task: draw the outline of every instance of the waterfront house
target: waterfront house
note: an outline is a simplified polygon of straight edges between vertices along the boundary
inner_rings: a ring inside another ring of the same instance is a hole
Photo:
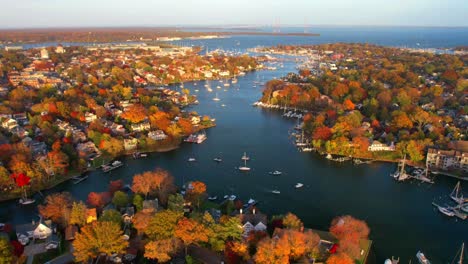
[[[161,130],[158,130],[154,131],[150,131],[147,136],[153,140],[157,141],[161,140],[165,140],[167,137],[167,135]]]
[[[383,151],[395,151],[395,146],[393,142],[389,145],[384,144],[376,140],[375,139],[369,147],[368,146],[368,151],[372,152]]]
[[[466,173],[468,172],[468,152],[457,150],[451,149],[453,150],[443,150],[431,148],[427,151],[426,164],[430,169],[452,170],[458,170],[462,171]]]
[[[130,151],[135,150],[137,149],[138,141],[136,138],[131,138],[124,139],[124,147],[125,151]]]
[[[190,120],[192,124],[192,125],[196,125],[200,123],[201,120],[199,116],[192,116]]]
[[[151,127],[149,122],[148,121],[144,121],[136,124],[132,124],[131,127],[132,131],[137,132],[147,131],[150,130]]]
[[[241,221],[243,230],[243,237],[247,237],[251,231],[266,231],[267,229],[267,215],[260,213],[256,212],[256,211],[255,207],[250,214],[250,212],[245,214],[243,213],[242,209],[240,210],[239,215],[238,215]]]
[[[77,151],[80,157],[88,159],[89,158],[100,154],[100,152],[92,141],[88,141],[84,143],[79,143],[76,148]]]

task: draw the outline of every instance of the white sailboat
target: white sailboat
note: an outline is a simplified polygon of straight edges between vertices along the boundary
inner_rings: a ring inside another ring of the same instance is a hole
[[[468,202],[468,199],[463,197],[463,195],[461,191],[460,181],[459,181],[454,188],[451,194],[450,193],[450,198],[456,202],[456,203],[461,204],[465,202]]]
[[[249,155],[248,157],[245,151],[243,155],[241,158],[241,160],[247,161],[250,160],[250,159]]]
[[[212,99],[214,100],[212,101],[220,101],[219,97],[218,99],[218,95],[216,92],[216,97]]]
[[[252,169],[249,167],[247,167],[247,160],[244,160],[244,166],[239,167],[238,169],[241,171],[249,171]]]
[[[431,263],[421,251],[418,251],[416,255],[417,258],[420,264],[431,264]]]
[[[399,169],[393,174],[391,175],[398,181],[403,181],[408,179],[409,177],[410,179],[410,175],[406,173],[405,168],[406,159],[406,155],[405,153],[403,160],[398,165]]]
[[[461,248],[459,252],[460,252],[460,254],[458,260],[456,260],[458,256],[458,252],[457,255],[455,257],[455,259],[450,263],[463,264],[464,252],[464,243],[463,241]]]

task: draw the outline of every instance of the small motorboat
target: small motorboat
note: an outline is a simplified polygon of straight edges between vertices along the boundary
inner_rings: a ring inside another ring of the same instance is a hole
[[[443,214],[451,217],[455,215],[455,213],[450,208],[446,207],[438,206],[438,210]]]
[[[194,162],[197,160],[194,158],[190,158],[189,157],[188,162]]]
[[[236,195],[230,195],[228,199],[228,200],[233,201],[237,198]]]
[[[226,195],[222,198],[227,199],[229,198],[229,195]]]
[[[420,264],[429,264],[431,263],[421,251],[418,251],[416,255],[416,256],[418,259]]]
[[[222,162],[222,159],[218,157],[213,159],[215,162]]]
[[[295,188],[301,188],[305,185],[301,183],[297,183],[295,186]]]
[[[27,198],[20,198],[19,201],[19,203],[23,205],[27,205],[35,203],[35,199]]]
[[[257,202],[257,201],[251,198],[250,198],[248,202],[246,202],[250,205],[258,203]]]
[[[218,199],[218,197],[216,196],[212,196],[208,197],[209,202],[210,201],[214,201]]]
[[[278,190],[277,190],[270,191],[274,194],[280,194],[280,191]]]
[[[269,174],[274,175],[280,175],[283,173],[280,171],[274,170],[276,171],[270,172],[269,173]]]

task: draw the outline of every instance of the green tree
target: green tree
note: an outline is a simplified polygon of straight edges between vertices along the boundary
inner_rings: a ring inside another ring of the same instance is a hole
[[[81,232],[76,235],[76,238],[73,242],[74,251],[73,254],[75,257],[77,262],[89,262],[102,254],[108,256],[117,253],[117,254],[124,253],[128,245],[128,241],[123,239],[123,233],[121,230],[119,225],[115,223],[106,221],[104,222],[95,222],[82,228]]]
[[[14,258],[13,257],[13,251],[12,247],[10,243],[6,237],[0,237],[0,264],[9,264],[13,263]]]
[[[112,202],[117,208],[121,208],[126,206],[128,204],[129,200],[129,198],[127,194],[121,191],[116,191],[114,194],[112,201]]]
[[[295,214],[289,213],[283,218],[283,225],[287,228],[289,229],[300,230],[303,228],[303,223]]]
[[[120,225],[122,222],[122,217],[120,213],[116,210],[112,209],[107,209],[109,210],[105,210],[98,220],[101,222],[112,222]]]
[[[136,208],[137,211],[141,211],[143,208],[143,201],[144,201],[141,195],[137,194],[133,197],[133,204]]]
[[[168,209],[177,212],[183,212],[184,203],[185,201],[182,195],[178,193],[174,194],[169,195],[168,200]]]
[[[87,208],[85,204],[84,203],[80,201],[81,202],[73,202],[72,207],[70,218],[70,224],[74,225],[83,226],[86,224],[86,212]]]

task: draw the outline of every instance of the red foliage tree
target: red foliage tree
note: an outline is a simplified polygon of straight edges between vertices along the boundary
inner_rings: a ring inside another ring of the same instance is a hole
[[[332,135],[332,130],[329,128],[325,126],[321,127],[317,127],[314,131],[312,135],[312,138],[315,140],[323,140],[325,141],[330,139]]]
[[[97,208],[101,208],[104,204],[105,202],[103,198],[103,195],[99,193],[94,192],[90,192],[87,199],[87,203],[92,206]]]

